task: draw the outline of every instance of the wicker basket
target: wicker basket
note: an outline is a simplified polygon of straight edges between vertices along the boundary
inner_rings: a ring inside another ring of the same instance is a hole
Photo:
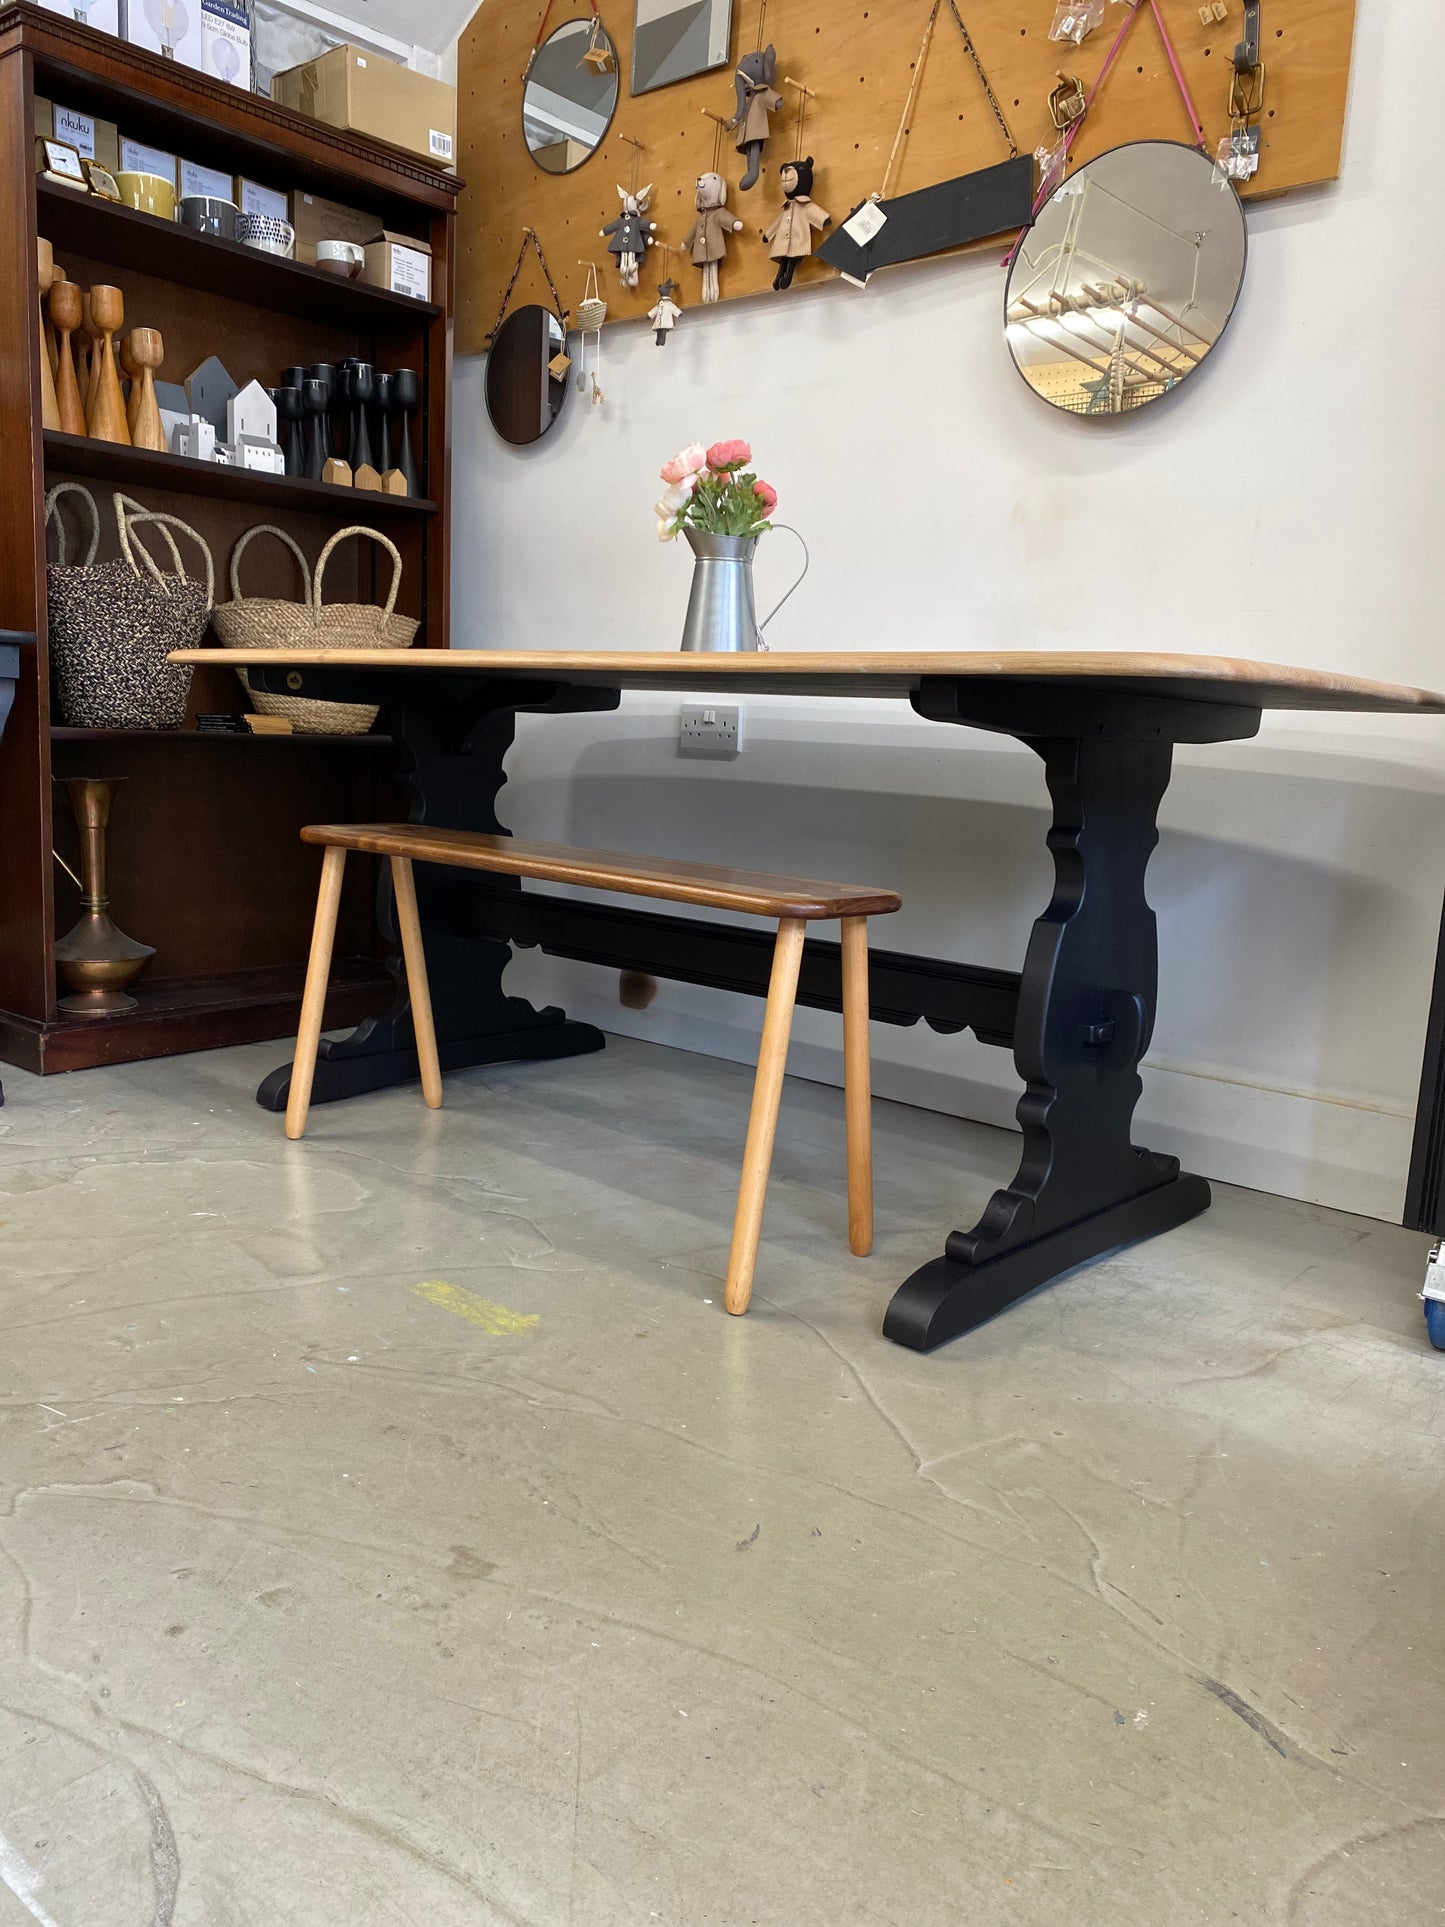
[[[339,530],[322,549],[312,584],[299,548],[282,531],[270,528],[253,529],[238,543],[231,562],[232,603],[217,613],[217,628],[227,646],[290,649],[334,646],[353,648],[409,648],[416,637],[419,621],[394,613],[403,568],[399,551],[387,537],[364,525]],[[353,535],[370,538],[388,551],[394,563],[391,584],[385,608],[362,604],[321,604],[324,569],[336,545]],[[237,563],[249,535],[264,532],[280,534],[300,560],[309,598],[303,603],[241,598],[237,588]],[[364,735],[374,726],[378,706],[277,695],[253,688],[244,669],[237,671],[258,714],[288,719],[297,733]]]
[[[585,333],[600,329],[606,321],[608,305],[605,299],[600,296],[598,274],[594,264],[584,263],[588,270],[583,299],[579,304],[575,317],[579,329]]]
[[[51,489],[45,502],[46,521],[55,520],[59,561],[46,567],[50,663],[57,708],[66,725],[89,728],[176,729],[183,723],[192,670],[166,660],[170,651],[199,644],[213,607],[214,571],[209,549],[196,531],[175,517],[146,509],[120,493],[113,497],[122,558],[95,567],[100,518],[92,495],[77,483],[63,483]],[[84,564],[67,566],[64,529],[57,503],[68,492],[82,497],[92,518],[90,544]],[[164,575],[133,531],[143,521],[159,525],[175,566],[175,575]],[[206,584],[188,578],[170,528],[178,529],[195,540],[206,561]]]

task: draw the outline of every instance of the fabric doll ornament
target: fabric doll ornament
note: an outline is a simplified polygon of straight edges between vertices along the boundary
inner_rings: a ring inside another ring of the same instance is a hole
[[[625,287],[637,288],[640,266],[647,247],[651,245],[657,224],[644,219],[652,189],[650,184],[638,192],[630,192],[619,187],[618,191],[622,204],[622,215],[601,230],[601,236],[608,241],[608,251],[616,257],[620,278]]]
[[[773,286],[776,292],[791,287],[798,261],[811,256],[813,228],[821,230],[831,225],[831,217],[811,199],[814,177],[814,161],[811,157],[785,162],[780,170],[779,178],[785,197],[782,209],[773,224],[763,232],[763,239],[771,245],[771,257],[779,263]]]
[[[763,149],[770,135],[770,115],[783,107],[782,96],[775,91],[773,85],[776,69],[776,48],[771,44],[764,50],[746,55],[739,62],[735,75],[737,106],[733,118],[726,123],[728,130],[737,132],[737,149],[748,156],[748,167],[739,185],[744,192],[754,186],[759,176]]]
[[[708,172],[698,178],[695,203],[699,217],[682,241],[681,248],[690,253],[693,264],[701,268],[703,275],[702,299],[705,304],[718,302],[720,295],[720,265],[726,255],[728,234],[742,231],[744,223],[730,214],[726,207],[726,184],[718,172]]]
[[[648,318],[655,330],[655,339],[657,347],[666,347],[668,336],[681,316],[682,310],[672,297],[678,290],[677,284],[670,277],[658,287],[659,301],[649,312]]]

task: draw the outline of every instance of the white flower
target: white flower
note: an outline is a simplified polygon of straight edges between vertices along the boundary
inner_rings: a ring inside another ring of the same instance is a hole
[[[659,519],[657,526],[658,541],[665,543],[674,540],[678,532],[678,527],[675,521],[671,519]]]
[[[690,475],[672,485],[665,491],[657,508],[658,515],[675,515],[687,506],[695,491],[697,484],[697,475]]]

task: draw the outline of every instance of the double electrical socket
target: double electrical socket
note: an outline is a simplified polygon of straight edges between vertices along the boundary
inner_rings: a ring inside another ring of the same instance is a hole
[[[711,704],[683,705],[680,710],[678,753],[680,757],[714,760],[732,760],[741,753],[741,714],[740,707]]]

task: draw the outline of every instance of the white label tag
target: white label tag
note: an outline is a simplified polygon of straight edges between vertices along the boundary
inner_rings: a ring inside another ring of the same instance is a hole
[[[182,160],[179,169],[181,197],[201,197],[218,199],[229,203],[232,199],[234,181],[229,175]]]
[[[393,245],[391,249],[391,291],[422,300],[430,299],[430,281],[431,257],[419,250]]]
[[[431,129],[429,133],[430,153],[446,161],[451,161],[453,149],[453,140],[451,136],[439,130]]]
[[[843,230],[859,247],[867,245],[886,225],[888,217],[877,203],[869,201],[865,203],[843,226]]]
[[[66,142],[74,147],[83,158],[92,160],[96,159],[94,119],[58,105],[53,109],[55,138]]]
[[[249,214],[262,215],[285,221],[289,212],[286,195],[243,179],[238,183],[241,212]]]
[[[363,57],[358,57],[356,63],[357,67],[364,70],[367,66],[367,60]]]
[[[120,143],[120,170],[158,175],[175,184],[176,164],[174,156],[133,141],[123,139]]]

